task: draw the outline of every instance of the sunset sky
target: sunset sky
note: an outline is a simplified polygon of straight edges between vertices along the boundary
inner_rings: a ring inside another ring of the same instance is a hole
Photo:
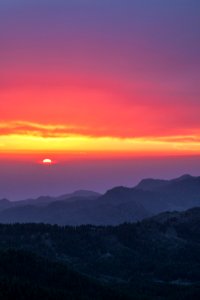
[[[119,166],[118,171],[123,160],[143,160],[142,166],[147,157],[155,157],[188,156],[195,158],[192,165],[187,163],[181,170],[190,171],[199,163],[200,143],[200,0],[41,0],[1,0],[0,5],[0,155],[1,167],[6,165],[10,173],[14,163],[19,167],[21,163],[33,164],[46,157],[50,157],[60,165],[72,160],[78,167],[80,161],[84,163],[83,174],[87,174],[87,170],[92,161],[97,160],[94,173],[98,171],[99,160],[106,161],[115,161],[114,167]],[[89,181],[84,183],[81,176],[75,184],[66,185],[66,190],[78,187],[90,187]],[[100,190],[120,181],[113,174],[112,181],[91,186]],[[9,178],[9,174],[6,183],[0,185],[4,197],[9,195]],[[47,191],[48,183],[43,190],[37,189],[34,195]],[[64,182],[62,186],[58,184],[55,193],[64,189]],[[62,172],[58,170],[53,174],[59,177]],[[27,193],[33,194],[30,183]],[[167,175],[178,173],[179,169],[175,170]],[[128,170],[125,178],[133,174]],[[24,179],[23,175],[20,179],[21,185]],[[30,165],[27,172],[32,173]],[[123,185],[131,182],[124,180]],[[161,177],[166,172],[160,171]],[[22,197],[25,193],[17,194]]]

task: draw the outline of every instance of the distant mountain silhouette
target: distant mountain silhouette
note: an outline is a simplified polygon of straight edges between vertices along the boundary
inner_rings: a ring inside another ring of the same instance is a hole
[[[151,191],[158,190],[162,188],[166,187],[172,183],[177,182],[181,182],[187,180],[193,179],[197,177],[192,177],[191,175],[187,174],[183,175],[182,176],[175,179],[170,180],[154,179],[150,178],[144,179],[135,187],[138,189],[143,189],[141,190]]]
[[[154,215],[166,211],[180,211],[194,207],[200,206],[200,177],[195,177],[188,175],[184,175],[178,178],[170,180],[144,179],[135,188],[120,187],[116,187],[108,191],[103,195],[90,191],[77,191],[71,194],[68,194],[57,197],[41,197],[37,199],[29,199],[24,201],[12,202],[4,199],[0,201],[0,222],[6,223],[23,222],[43,222],[52,224],[69,225],[94,224],[95,225],[116,225],[125,222],[134,222]]]
[[[56,198],[59,200],[64,200],[75,197],[80,197],[93,198],[93,199],[98,197],[102,194],[93,191],[87,190],[78,190],[74,192],[69,194],[62,195]]]
[[[7,208],[11,207],[12,203],[7,199],[1,199],[0,202],[0,210],[3,210]]]
[[[159,193],[167,204],[168,203],[171,207],[171,209],[184,210],[196,206],[200,206],[200,177],[194,177],[187,174],[175,179],[169,180],[159,180],[149,179],[141,181],[137,187],[136,185],[136,189],[155,192],[158,196]]]
[[[78,198],[82,198],[95,199],[102,195],[101,194],[93,191],[85,190],[77,190],[77,191],[59,196],[55,197],[47,196],[41,196],[35,199],[30,198],[30,199],[23,200],[17,201],[10,201],[6,199],[1,199],[0,202],[0,210],[6,208],[21,206],[29,205],[40,206],[45,206],[53,202],[63,200],[68,200],[70,201],[75,200]]]
[[[143,206],[133,201],[128,203],[120,204],[116,205],[112,200],[107,202],[101,201],[103,199],[100,198],[93,200],[85,198],[72,198],[72,201],[65,201],[65,200],[53,202],[45,206],[35,206],[33,205],[17,206],[6,209],[0,212],[0,222],[5,223],[14,223],[18,222],[22,223],[35,222],[39,223],[41,222],[53,224],[66,225],[72,225],[93,224],[97,225],[110,224],[114,225],[117,224],[122,223],[125,221],[140,220],[151,215],[147,212]]]

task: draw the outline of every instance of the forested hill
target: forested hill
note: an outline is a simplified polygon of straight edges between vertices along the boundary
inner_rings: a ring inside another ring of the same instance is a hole
[[[0,295],[2,299],[6,299],[17,290],[19,294],[18,299],[35,299],[45,294],[45,299],[63,299],[67,297],[71,299],[113,299],[144,299],[148,300],[181,299],[199,299],[200,293],[200,207],[183,212],[164,213],[138,223],[124,224],[115,227],[111,226],[101,226],[97,227],[90,225],[75,227],[63,227],[40,224],[28,224],[0,225],[0,270],[1,284]]]

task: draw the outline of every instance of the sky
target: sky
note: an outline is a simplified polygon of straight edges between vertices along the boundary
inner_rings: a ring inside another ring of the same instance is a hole
[[[100,191],[118,184],[131,185],[141,178],[149,175],[160,177],[177,175],[181,172],[196,174],[200,159],[200,37],[200,0],[47,0],[1,0],[0,7],[0,196],[15,199],[49,193],[54,194],[78,188],[93,188]],[[39,163],[45,158],[51,158],[54,163],[50,168]],[[174,156],[178,161],[178,167],[174,162]]]

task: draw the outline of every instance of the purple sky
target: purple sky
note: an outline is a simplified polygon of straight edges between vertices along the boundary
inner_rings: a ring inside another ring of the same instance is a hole
[[[37,197],[41,195],[58,195],[70,192],[79,189],[91,189],[96,191],[103,192],[115,186],[121,185],[133,187],[142,179],[147,177],[171,179],[187,173],[195,176],[199,176],[200,164],[200,157],[167,157],[163,158],[150,158],[111,160],[97,160],[73,161],[46,167],[37,164],[20,162],[6,162],[0,161],[1,168],[0,171],[0,198],[6,197],[12,200],[20,200],[32,197]]]

